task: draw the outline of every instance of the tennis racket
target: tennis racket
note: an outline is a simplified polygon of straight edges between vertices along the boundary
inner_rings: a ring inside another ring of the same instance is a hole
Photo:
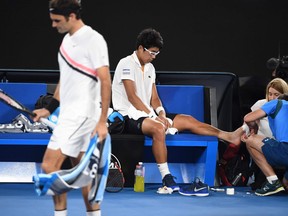
[[[124,185],[125,181],[123,173],[121,169],[121,165],[117,157],[111,153],[111,158],[109,168],[109,172],[108,176],[105,190],[108,192],[114,193],[119,192],[124,188]]]
[[[35,117],[37,115],[34,113],[18,101],[16,100],[1,89],[0,90],[0,100],[11,107],[21,112],[23,112],[32,116],[33,117]],[[41,118],[40,121],[48,126],[52,129],[54,129],[55,125],[55,124],[50,121],[49,120],[45,118]]]

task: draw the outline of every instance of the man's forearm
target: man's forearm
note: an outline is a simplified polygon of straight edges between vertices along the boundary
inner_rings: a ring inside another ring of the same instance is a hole
[[[106,80],[101,81],[101,109],[102,107],[101,116],[101,120],[105,120],[106,122],[109,106],[110,108],[111,96],[111,81],[108,79],[104,79]]]

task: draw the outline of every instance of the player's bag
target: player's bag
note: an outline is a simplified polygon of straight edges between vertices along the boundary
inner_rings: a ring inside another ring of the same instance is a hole
[[[108,117],[107,121],[108,125],[108,130],[110,134],[120,134],[124,131],[125,125],[125,121],[123,116],[118,112],[114,110]]]
[[[248,152],[247,152],[245,144],[243,144],[244,146],[239,147],[233,144],[229,144],[221,159],[218,162],[217,172],[221,182],[221,185],[226,186],[247,186],[247,185],[249,178],[252,174],[250,167],[250,157]]]

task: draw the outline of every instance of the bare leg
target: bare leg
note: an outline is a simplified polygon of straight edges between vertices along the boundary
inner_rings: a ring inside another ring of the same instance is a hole
[[[43,169],[45,173],[49,173],[60,170],[63,163],[66,158],[66,156],[62,154],[61,150],[52,150],[47,148],[47,149],[44,156],[42,164],[42,169]],[[55,210],[59,211],[63,210],[67,208],[67,196],[64,192],[64,194],[58,195],[53,196],[53,198],[54,206]]]
[[[193,117],[188,115],[178,114],[174,119],[173,123],[173,127],[177,128],[179,132],[180,131],[188,130],[195,134],[201,135],[214,136],[225,141],[238,145],[241,143],[241,135],[243,134],[243,130],[241,127],[236,130],[233,132],[229,132],[223,131],[211,125],[199,121]]]
[[[153,154],[155,158],[157,164],[163,163],[167,162],[167,150],[165,140],[166,135],[165,132],[165,128],[163,124],[161,123],[148,118],[147,118],[143,121],[142,126],[142,130],[145,135],[147,135],[151,136],[153,140],[152,149]]]
[[[82,194],[84,202],[86,207],[86,211],[95,211],[100,209],[100,206],[98,204],[94,204],[93,206],[90,205],[88,200],[88,196],[90,189],[90,184],[89,186],[83,187],[82,190]],[[84,153],[82,152],[81,152],[78,157],[79,158],[71,158],[71,162],[73,166],[76,166],[80,161]]]
[[[165,131],[165,125],[160,122],[153,120],[149,118],[147,118],[143,121],[142,126],[142,132],[146,135],[147,135],[151,136],[153,140],[152,147],[152,151],[160,173],[161,174],[163,186],[169,187],[170,188],[174,191],[178,191],[179,187],[174,180],[174,178],[170,172],[169,169],[167,161],[167,149],[165,140],[166,136]]]
[[[56,195],[52,197],[53,199],[54,207],[55,211],[59,211],[67,209],[67,195],[68,194],[64,193],[60,195]]]
[[[219,132],[218,138],[228,142],[231,143],[235,144],[236,145],[240,145],[241,141],[241,136],[244,132],[242,128],[243,127],[239,127],[239,128],[232,132],[228,132],[220,130],[220,134]]]
[[[86,208],[87,213],[88,212],[91,211],[95,211],[100,210],[100,205],[98,204],[94,204],[92,207],[89,203],[88,199],[88,195],[90,190],[90,186],[86,186],[88,187],[83,187],[82,190],[82,194]]]
[[[258,166],[266,177],[274,175],[276,175],[273,169],[269,163],[267,161],[262,151],[261,147],[264,145],[262,141],[263,139],[263,137],[258,135],[251,135],[246,141],[246,147],[254,161]]]

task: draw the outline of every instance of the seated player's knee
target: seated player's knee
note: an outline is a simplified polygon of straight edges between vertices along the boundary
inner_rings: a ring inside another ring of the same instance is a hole
[[[165,142],[165,136],[166,138],[165,132],[165,128],[161,126],[156,126],[150,129],[152,130],[151,134],[152,138],[154,142],[152,143],[154,143],[153,146],[156,143],[160,144],[160,143],[164,144]]]
[[[151,130],[152,134],[157,136],[157,135],[161,136],[165,136],[165,127],[164,125],[160,123],[155,123],[157,124],[153,124],[153,127],[152,125]]]

